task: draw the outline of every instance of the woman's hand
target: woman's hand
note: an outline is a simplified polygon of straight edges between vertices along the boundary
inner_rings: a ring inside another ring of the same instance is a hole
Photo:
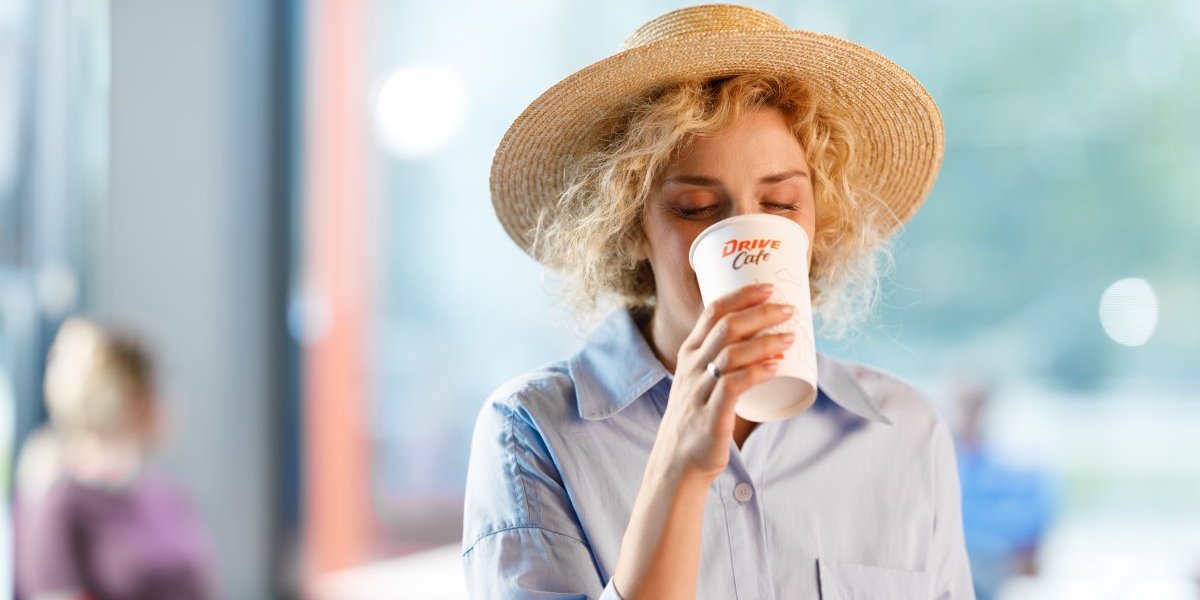
[[[650,460],[664,461],[668,473],[684,478],[698,478],[711,483],[727,466],[735,421],[734,408],[741,394],[752,387],[773,377],[778,367],[775,359],[793,343],[794,335],[789,333],[758,335],[762,330],[789,320],[794,309],[788,305],[766,303],[773,291],[770,283],[743,287],[711,303],[704,311],[680,348],[668,403]],[[706,368],[711,361],[720,373],[716,379]]]

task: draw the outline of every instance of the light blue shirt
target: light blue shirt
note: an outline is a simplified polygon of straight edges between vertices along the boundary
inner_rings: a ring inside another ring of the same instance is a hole
[[[792,418],[760,424],[739,448],[731,441],[729,465],[710,487],[704,515],[698,599],[973,599],[970,571],[964,547],[959,485],[951,436],[942,418],[921,392],[892,375],[864,365],[838,361],[818,353],[818,399],[812,408]],[[672,378],[648,345],[629,311],[619,310],[596,327],[578,354],[518,377],[497,389],[484,403],[474,429],[465,500],[463,563],[472,598],[531,599],[619,598],[611,583],[621,544],[669,395]]]

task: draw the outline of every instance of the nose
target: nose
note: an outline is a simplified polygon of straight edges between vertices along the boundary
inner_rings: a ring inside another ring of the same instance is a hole
[[[762,208],[752,194],[746,193],[735,196],[732,200],[731,210],[729,216],[737,216],[749,214],[755,214],[763,212]]]

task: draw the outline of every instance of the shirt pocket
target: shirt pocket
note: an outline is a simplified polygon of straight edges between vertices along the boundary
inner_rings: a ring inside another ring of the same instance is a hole
[[[821,600],[897,600],[928,599],[932,598],[932,578],[929,573],[922,571],[888,568],[818,559],[818,574]]]

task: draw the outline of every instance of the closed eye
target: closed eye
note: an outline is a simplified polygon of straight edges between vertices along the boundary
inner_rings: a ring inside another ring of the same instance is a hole
[[[792,212],[798,209],[800,205],[796,204],[772,203],[769,202],[761,204],[769,209],[784,212]]]
[[[719,206],[715,204],[709,206],[693,208],[677,207],[671,207],[670,210],[680,217],[687,219],[698,219],[710,216],[713,211]]]

